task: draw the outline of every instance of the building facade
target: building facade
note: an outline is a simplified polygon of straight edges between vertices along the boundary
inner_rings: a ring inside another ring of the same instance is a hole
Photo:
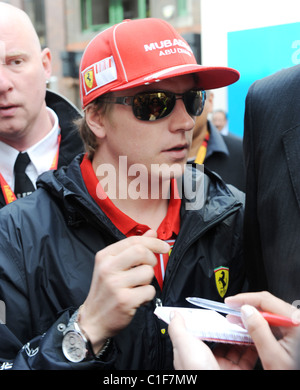
[[[7,0],[6,2],[23,9],[30,17],[38,33],[42,47],[50,47],[52,54],[53,74],[49,84],[50,88],[64,95],[80,108],[79,97],[78,68],[81,56],[88,42],[96,35],[108,27],[125,19],[130,19],[150,17],[155,17],[165,19],[177,29],[190,44],[199,63],[201,63],[200,35],[201,31],[200,20],[200,0]]]

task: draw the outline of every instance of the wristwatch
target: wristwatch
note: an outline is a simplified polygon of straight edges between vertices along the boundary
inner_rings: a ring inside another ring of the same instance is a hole
[[[101,360],[103,359],[104,355],[107,350],[110,343],[110,339],[107,340],[103,347],[96,356],[93,351],[92,346],[88,338],[80,328],[77,321],[78,319],[78,309],[72,316],[63,334],[62,349],[64,355],[70,362],[77,363],[94,359]]]

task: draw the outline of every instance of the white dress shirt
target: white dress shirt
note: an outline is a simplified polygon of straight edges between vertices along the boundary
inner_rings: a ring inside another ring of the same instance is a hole
[[[53,124],[53,128],[44,138],[24,152],[27,152],[31,160],[30,164],[26,167],[26,173],[36,188],[36,181],[39,175],[50,169],[58,149],[58,136],[60,131],[58,118],[55,112],[51,109],[47,107],[50,116]],[[19,152],[19,151],[0,141],[0,172],[12,191],[14,191],[14,165]]]

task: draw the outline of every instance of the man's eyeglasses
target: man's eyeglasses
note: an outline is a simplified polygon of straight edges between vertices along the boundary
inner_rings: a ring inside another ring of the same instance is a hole
[[[206,95],[205,91],[201,90],[191,90],[181,94],[174,93],[167,91],[148,91],[139,93],[133,96],[117,97],[101,97],[99,100],[103,102],[132,106],[133,112],[136,118],[143,121],[153,121],[167,117],[173,110],[178,99],[182,99],[189,114],[193,116],[200,116],[205,105]]]

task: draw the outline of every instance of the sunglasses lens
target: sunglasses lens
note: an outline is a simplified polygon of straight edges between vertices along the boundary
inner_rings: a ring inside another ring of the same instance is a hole
[[[133,112],[137,119],[145,121],[154,121],[168,116],[174,108],[176,101],[176,94],[165,91],[151,91],[137,94],[133,100]],[[191,116],[199,116],[203,111],[205,100],[205,92],[203,91],[192,90],[182,94],[182,96],[186,109]]]
[[[176,98],[174,94],[162,91],[157,92],[156,91],[152,92],[147,92],[138,94],[134,97],[133,106],[133,111],[135,116],[139,119],[145,121],[154,121],[165,117],[170,114],[174,107],[175,106]]]
[[[204,107],[205,99],[204,91],[189,91],[184,94],[183,99],[188,113],[194,116],[200,116],[202,112]]]

